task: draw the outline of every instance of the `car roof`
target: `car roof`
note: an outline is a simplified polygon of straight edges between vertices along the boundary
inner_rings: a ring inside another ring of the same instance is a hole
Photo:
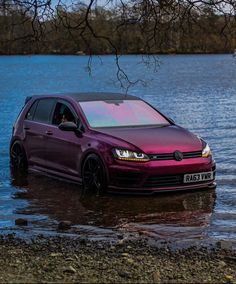
[[[107,100],[125,100],[123,99],[129,100],[133,100],[138,99],[140,98],[131,95],[119,93],[100,92],[91,92],[86,93],[76,93],[70,94],[68,95],[74,98],[78,101],[90,101]]]
[[[43,95],[37,96],[39,95],[31,96],[26,98],[26,102],[27,102],[32,98],[41,98],[52,97],[61,98],[70,97],[74,99],[79,102],[88,101],[95,101],[114,100],[141,100],[138,97],[126,94],[121,93],[103,92],[84,92],[82,93],[67,93],[49,94]]]

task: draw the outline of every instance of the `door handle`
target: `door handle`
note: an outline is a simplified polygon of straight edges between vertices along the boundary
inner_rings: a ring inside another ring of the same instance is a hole
[[[24,130],[30,130],[30,128],[28,127],[24,127]]]
[[[53,132],[51,131],[46,131],[45,133],[48,135],[53,135]]]

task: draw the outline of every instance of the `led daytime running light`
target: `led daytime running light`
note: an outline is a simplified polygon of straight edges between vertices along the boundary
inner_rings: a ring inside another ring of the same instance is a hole
[[[115,157],[116,158],[120,160],[131,161],[140,162],[144,162],[149,161],[149,157],[145,154],[143,153],[139,153],[124,149],[119,149],[115,148],[117,149],[113,149],[113,154]]]
[[[208,144],[206,144],[202,151],[202,157],[207,158],[212,155],[211,150]]]

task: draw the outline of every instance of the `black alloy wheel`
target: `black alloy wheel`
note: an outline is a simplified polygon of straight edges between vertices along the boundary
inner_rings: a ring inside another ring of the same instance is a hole
[[[11,147],[10,152],[10,159],[12,168],[16,170],[22,171],[26,171],[28,166],[27,159],[25,152],[23,148],[20,143],[21,142],[15,141]]]
[[[93,190],[97,192],[98,193],[104,192],[106,190],[107,184],[105,169],[103,163],[100,158],[96,155],[94,154],[90,154],[85,160],[83,165],[82,172],[83,186],[84,190]]]

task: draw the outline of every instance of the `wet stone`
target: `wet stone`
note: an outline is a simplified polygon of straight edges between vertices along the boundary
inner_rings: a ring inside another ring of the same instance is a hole
[[[64,254],[60,253],[51,253],[50,256],[53,257],[60,257]]]
[[[99,244],[98,242],[97,247],[99,249],[104,249],[104,245],[103,244]]]
[[[124,245],[125,242],[124,239],[119,239],[121,240],[118,240],[116,244],[117,246],[121,246]]]
[[[80,244],[83,245],[85,245],[87,241],[86,238],[81,238],[80,240]]]
[[[230,283],[228,284],[234,283],[233,280],[233,276],[231,275],[225,275],[225,277],[226,283]]]
[[[224,267],[228,265],[223,261],[219,261],[219,266]]]
[[[22,226],[27,226],[28,225],[28,221],[27,220],[22,218],[19,218],[15,220],[15,225]]]
[[[232,249],[232,242],[227,240],[221,240],[219,243],[221,249],[230,250]]]
[[[69,257],[64,260],[70,262],[73,261],[74,261],[74,259],[70,257]]]
[[[66,230],[70,229],[72,225],[70,221],[61,221],[58,225],[58,230]]]
[[[72,273],[72,274],[76,273],[76,269],[74,268],[75,267],[69,266],[63,269],[64,274],[65,273]]]
[[[118,271],[118,275],[123,278],[129,278],[129,273],[125,271]]]

